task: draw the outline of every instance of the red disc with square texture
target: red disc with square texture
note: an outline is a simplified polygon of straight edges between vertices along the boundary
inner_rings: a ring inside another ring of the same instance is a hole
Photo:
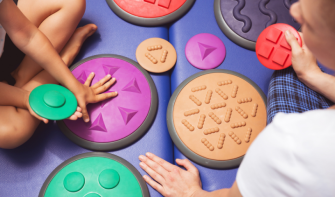
[[[286,24],[279,23],[270,26],[265,29],[260,35],[257,40],[256,45],[256,53],[257,57],[262,64],[269,69],[278,70],[284,69],[292,65],[291,58],[291,47],[287,42],[285,36],[285,31],[290,30],[297,39],[300,46],[302,46],[302,41],[300,36],[298,32],[291,26]]]
[[[115,3],[122,9],[130,14],[140,17],[147,18],[151,18],[162,17],[170,14],[174,12],[180,8],[186,1],[187,0],[133,0],[114,0]]]

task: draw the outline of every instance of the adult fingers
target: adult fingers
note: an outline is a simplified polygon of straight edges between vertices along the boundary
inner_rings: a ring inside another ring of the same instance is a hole
[[[94,90],[95,89],[103,85],[108,81],[110,80],[111,76],[109,73],[108,75],[107,75],[103,78],[93,85],[91,86]]]
[[[148,166],[148,165],[143,162],[142,162],[139,164],[141,168],[145,171],[155,180],[162,185],[163,185],[164,182],[165,184],[165,179],[160,175],[149,167]]]
[[[165,193],[164,188],[159,184],[150,178],[149,176],[145,175],[143,177],[146,182],[152,187],[164,196],[166,196]]]
[[[157,156],[152,153],[148,152],[147,154],[146,152],[146,156],[163,167],[165,169],[170,172],[173,171],[171,170],[177,166],[173,165],[170,163]]]
[[[146,157],[142,155],[139,156],[140,161],[142,161],[144,163],[154,171],[160,175],[165,179],[167,176],[169,172],[166,170],[161,166],[157,163]]]
[[[187,159],[182,159],[184,160],[178,159],[176,159],[176,162],[177,164],[182,166],[185,167],[186,170],[190,172],[195,174],[199,174],[199,172],[197,168]]]
[[[116,92],[111,92],[109,93],[103,93],[95,96],[95,101],[98,102],[111,98],[115,97],[119,94]]]
[[[92,81],[95,75],[95,73],[93,72],[91,73],[90,74],[86,80],[84,84],[85,86],[90,87]]]
[[[297,40],[295,36],[288,30],[285,33],[285,37],[287,41],[291,47],[292,48],[292,52],[293,54],[299,52],[303,51],[302,50],[302,49]]]
[[[115,83],[116,79],[114,78],[113,78],[107,82],[105,80],[104,83],[99,86],[95,88],[94,87],[94,92],[95,94],[99,94],[105,92],[107,90]]]

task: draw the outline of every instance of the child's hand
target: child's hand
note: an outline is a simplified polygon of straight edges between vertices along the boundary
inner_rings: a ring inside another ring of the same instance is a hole
[[[32,116],[39,120],[43,121],[46,125],[47,124],[49,120],[38,115],[34,112],[30,106],[29,99],[30,92],[27,91],[26,93],[25,100],[25,105],[27,110],[28,108],[28,110]]]
[[[319,73],[317,72],[322,72],[318,66],[316,60],[316,59],[311,52],[306,46],[303,42],[303,44],[301,48],[296,38],[290,31],[286,31],[285,34],[286,39],[292,49],[292,66],[296,73],[298,77],[301,81],[305,82],[308,77],[312,75]],[[302,39],[303,41],[303,35],[300,33]]]
[[[117,96],[118,92],[103,93],[107,90],[115,83],[116,79],[114,78],[111,79],[111,75],[108,75],[92,86],[90,88],[90,85],[95,75],[94,73],[91,73],[88,77],[84,85],[83,85],[78,82],[78,87],[74,90],[76,91],[72,91],[76,97],[78,102],[78,104],[81,109],[82,116],[85,122],[89,122],[89,116],[86,107],[87,104],[92,103],[96,103],[113,97]]]
[[[154,180],[152,180],[149,176],[145,175],[143,177],[145,181],[164,196],[169,197],[186,197],[195,196],[197,193],[202,192],[200,176],[198,170],[190,161],[186,159],[180,160],[181,159],[176,159],[177,164],[181,166],[185,167],[186,171],[158,157],[151,153],[147,153],[146,156],[141,155],[139,158],[141,162],[140,167],[148,173]]]

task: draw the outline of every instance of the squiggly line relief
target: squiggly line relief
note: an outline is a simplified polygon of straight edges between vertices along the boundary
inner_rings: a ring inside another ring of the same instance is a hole
[[[265,27],[267,27],[271,25],[276,23],[277,21],[277,17],[276,13],[266,8],[266,6],[269,2],[271,0],[261,0],[259,4],[259,8],[261,12],[265,15],[269,16],[270,18],[271,19],[267,22]]]
[[[238,2],[238,4],[234,7],[233,12],[233,16],[238,20],[243,22],[244,24],[243,28],[242,26],[242,30],[245,34],[246,33],[251,29],[252,24],[251,20],[248,16],[244,15],[241,14],[241,10],[244,8],[245,4],[245,0],[237,0]]]
[[[284,0],[284,4],[287,9],[290,9],[291,4],[291,0]]]

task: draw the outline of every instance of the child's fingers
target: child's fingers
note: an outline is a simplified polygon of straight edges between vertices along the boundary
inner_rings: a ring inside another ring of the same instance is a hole
[[[107,75],[102,79],[98,81],[98,82],[91,86],[91,88],[95,89],[99,87],[104,85],[106,82],[110,80],[111,76],[109,73],[108,75]]]
[[[78,105],[77,110],[77,112],[81,112],[82,110]]]
[[[48,123],[48,119],[43,118],[38,115],[34,112],[32,113],[31,113],[34,117],[43,122],[46,124]]]
[[[285,32],[285,36],[287,41],[291,47],[292,49],[292,53],[294,54],[298,52],[301,52],[302,50],[302,49],[297,40],[295,36],[288,30]]]
[[[96,94],[100,94],[106,91],[107,90],[115,83],[116,79],[114,78],[110,80],[106,83],[99,87],[95,88],[94,89],[94,93]]]
[[[82,102],[78,100],[78,104],[82,110],[82,115],[84,122],[89,122],[90,120],[89,115],[87,111],[86,104],[85,102]]]
[[[84,84],[86,86],[90,87],[92,81],[95,75],[95,73],[93,72],[91,73],[90,74],[86,80]]]
[[[72,115],[67,119],[72,120],[77,120],[79,118],[77,116],[73,114],[74,115]]]
[[[96,102],[98,102],[111,98],[115,97],[119,94],[116,92],[113,92],[109,93],[105,93],[97,95],[95,97]]]
[[[73,114],[79,118],[83,117],[82,116],[82,113],[77,111],[78,112],[76,112]]]

